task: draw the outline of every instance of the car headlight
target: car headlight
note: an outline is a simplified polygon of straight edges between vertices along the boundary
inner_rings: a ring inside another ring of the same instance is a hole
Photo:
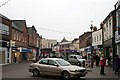
[[[70,70],[70,72],[79,72],[79,70]]]

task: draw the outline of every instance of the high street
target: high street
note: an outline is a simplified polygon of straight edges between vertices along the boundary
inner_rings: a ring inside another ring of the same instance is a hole
[[[2,74],[3,80],[17,80],[15,79],[20,80],[25,80],[23,79],[28,80],[60,80],[60,77],[52,77],[48,76],[50,77],[46,76],[34,77],[33,76],[28,70],[29,64],[33,62],[30,61],[29,62],[25,62],[13,64],[6,65],[2,66]],[[112,68],[108,67],[105,67],[105,71],[106,75],[101,75],[99,74],[100,68],[101,67],[96,67],[96,65],[93,69],[92,67],[92,71],[87,73],[86,77],[82,78],[82,80],[97,80],[95,79],[100,80],[102,79],[103,80],[105,79],[106,80],[108,79],[109,80],[119,80],[120,76],[120,75],[115,75],[113,70],[112,72]]]

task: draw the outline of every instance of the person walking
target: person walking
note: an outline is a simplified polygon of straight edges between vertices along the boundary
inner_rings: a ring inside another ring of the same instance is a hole
[[[103,54],[100,59],[100,64],[101,68],[100,73],[101,75],[105,75],[104,69],[106,62],[106,60]]]
[[[96,58],[96,66],[100,66],[99,65],[100,58],[97,54],[95,60]]]
[[[120,59],[118,55],[116,55],[114,60],[113,69],[115,70],[115,74],[118,72],[119,75],[120,65]]]

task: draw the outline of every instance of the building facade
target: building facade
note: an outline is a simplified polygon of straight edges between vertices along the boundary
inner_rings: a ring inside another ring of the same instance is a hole
[[[36,28],[33,26],[31,27],[27,27],[28,35],[28,50],[29,48],[28,59],[30,60],[34,59],[38,59],[38,56],[39,58],[41,51],[40,53],[41,46],[41,42],[42,38],[37,32]]]
[[[64,37],[59,44],[59,51],[61,55],[61,56],[67,59],[68,58],[68,54],[69,56],[71,52],[71,45],[72,41],[69,41],[64,38],[66,37]]]
[[[112,58],[114,58],[115,52],[115,44],[114,46],[115,42],[115,36],[114,38],[115,34],[114,35],[115,31],[116,22],[114,21],[116,21],[115,14],[115,10],[114,10],[112,11],[111,11],[107,17],[106,17],[102,23],[103,27],[103,46],[105,55],[108,60],[109,60],[110,56]]]
[[[27,60],[28,56],[27,54],[28,52],[28,39],[27,28],[26,21],[24,20],[12,20],[12,29],[11,33],[12,31],[12,36],[10,42],[10,47],[11,51],[10,49],[11,57],[11,63],[17,63],[21,62],[25,60]]]
[[[41,56],[44,57],[49,57],[47,56],[51,57],[55,56],[55,51],[52,50],[53,47],[56,43],[57,45],[57,40],[53,39],[48,39],[42,38],[42,43],[41,52]]]
[[[90,53],[91,53],[92,48],[91,44],[92,46],[92,40],[91,42],[92,39],[91,32],[86,32],[80,36],[79,37],[79,48],[82,56],[84,56]]]
[[[9,64],[11,61],[10,48],[10,44],[11,30],[11,24],[12,24],[11,20],[4,16],[5,15],[0,14],[0,64]]]
[[[103,41],[102,37],[103,39],[102,33],[102,29],[98,29],[97,31],[93,31],[92,34],[92,45],[94,48],[93,52],[94,52],[99,55],[103,52]]]
[[[116,54],[118,54],[120,58],[120,1],[119,1],[115,4],[116,16],[116,26],[115,37],[116,49]]]
[[[74,40],[72,40],[70,48],[72,54],[79,54],[79,39],[78,38],[74,38]]]

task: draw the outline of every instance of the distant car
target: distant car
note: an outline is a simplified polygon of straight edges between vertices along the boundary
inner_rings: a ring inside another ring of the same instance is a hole
[[[67,61],[63,59],[59,58],[44,58],[35,63],[31,63],[29,66],[29,72],[33,73],[33,76],[37,77],[38,76],[43,75],[56,76],[60,76],[64,79],[75,78],[82,77],[86,76],[87,72],[85,68],[84,67],[80,67],[78,66],[72,65]]]
[[[82,56],[78,55],[69,55],[68,59],[68,63],[69,61],[71,64],[80,65],[78,66],[85,65],[86,59],[83,59]]]

